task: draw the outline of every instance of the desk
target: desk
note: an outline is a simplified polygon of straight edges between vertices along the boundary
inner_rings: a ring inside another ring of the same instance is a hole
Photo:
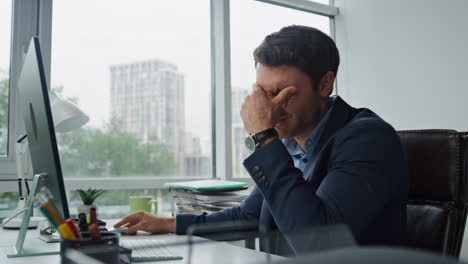
[[[217,242],[198,237],[194,237],[194,243],[201,241],[207,243],[193,244],[192,263],[197,264],[240,263],[265,263],[267,254],[260,252],[232,245],[225,242]],[[42,264],[47,264],[60,263],[60,259],[59,255],[53,255],[32,257],[10,258],[6,258],[6,250],[15,244],[18,233],[18,231],[6,230],[0,229],[0,263],[5,264],[27,263]],[[174,253],[183,257],[183,260],[150,262],[152,263],[171,264],[180,264],[187,263],[188,246],[184,243],[188,240],[186,236],[180,236],[171,234],[165,235],[149,235],[127,236],[122,236],[121,239],[140,239],[159,238],[163,239],[168,243],[175,243],[179,242],[185,244],[174,246],[168,246]],[[28,230],[25,242],[25,245],[31,245],[45,243],[37,238],[39,231],[37,230]],[[270,255],[272,260],[285,260],[286,258],[274,255]]]

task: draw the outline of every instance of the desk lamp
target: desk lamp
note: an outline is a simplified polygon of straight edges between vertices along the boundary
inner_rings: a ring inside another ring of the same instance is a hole
[[[1,226],[8,229],[19,229],[22,221],[22,219],[12,220],[23,212],[25,211],[26,199],[25,199],[29,194],[29,188],[26,177],[29,173],[31,165],[26,135],[17,140],[16,151],[17,168],[19,191],[19,202],[12,216],[4,220],[3,224]],[[66,133],[77,129],[83,126],[89,121],[89,117],[73,103],[56,95],[53,91],[49,91],[49,96],[55,130],[58,133]],[[28,228],[35,228],[43,218],[41,217],[31,217]],[[23,196],[24,190],[23,183],[26,188],[26,196]]]
[[[89,121],[89,117],[80,109],[73,103],[56,95],[53,91],[49,91],[49,95],[51,106],[54,124],[56,132],[61,133],[69,132],[77,129],[85,125]]]

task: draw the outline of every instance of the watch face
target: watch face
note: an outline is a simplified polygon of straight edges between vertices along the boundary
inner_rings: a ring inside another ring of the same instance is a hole
[[[245,139],[245,145],[247,149],[253,152],[254,151],[256,146],[254,145],[256,145],[254,140],[251,136],[247,136]]]

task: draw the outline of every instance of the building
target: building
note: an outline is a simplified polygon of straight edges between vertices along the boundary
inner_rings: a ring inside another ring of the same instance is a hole
[[[138,136],[143,144],[154,138],[167,145],[169,151],[174,154],[175,160],[180,163],[183,161],[185,129],[184,100],[184,75],[178,71],[178,67],[174,64],[158,59],[110,66],[111,79],[110,98],[110,111],[111,119],[120,122],[124,130],[132,133]]]
[[[240,115],[241,107],[244,100],[249,94],[249,90],[238,87],[232,87],[232,145],[233,175],[236,177],[249,177],[245,169],[244,170],[243,162],[246,157],[250,154],[244,144],[244,140],[248,133],[245,131],[242,119]]]
[[[0,68],[0,155],[7,155],[8,128],[8,93],[9,73],[7,69]]]
[[[207,176],[211,174],[211,160],[209,156],[203,153],[201,146],[200,138],[191,134],[188,131],[185,135],[184,149],[184,153],[182,162],[181,167],[181,171],[184,176]]]

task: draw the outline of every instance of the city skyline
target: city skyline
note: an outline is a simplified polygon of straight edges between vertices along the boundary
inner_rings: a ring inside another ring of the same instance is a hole
[[[110,70],[111,85],[110,86],[110,116],[111,120],[120,120],[125,131],[135,133],[141,140],[143,144],[152,138],[156,138],[161,140],[168,145],[174,148],[174,152],[178,152],[179,146],[183,141],[182,137],[185,131],[184,94],[185,83],[184,82],[184,75],[178,71],[178,67],[174,64],[163,60],[143,60],[125,64],[111,65]]]
[[[80,98],[80,106],[90,117],[89,127],[100,127],[110,120],[109,106],[110,100],[110,84],[109,69],[110,65],[123,64],[151,59],[159,59],[176,63],[180,72],[186,76],[185,85],[185,123],[190,131],[199,136],[204,141],[211,141],[209,94],[211,90],[210,75],[210,34],[209,1],[184,1],[187,10],[180,10],[180,1],[154,1],[150,0],[136,1],[85,1],[69,2],[57,1],[54,5],[52,27],[52,41],[51,80],[52,86],[64,85],[64,96]],[[93,9],[86,9],[86,19],[82,20],[82,10],[91,4]],[[107,19],[102,19],[104,12]],[[197,56],[193,56],[195,51]]]
[[[58,1],[53,3],[51,81],[53,86],[64,85],[64,96],[80,97],[80,107],[90,115],[90,126],[98,127],[105,121],[109,121],[109,114],[101,108],[109,109],[107,103],[109,82],[108,71],[110,65],[150,59],[163,59],[177,64],[186,77],[185,109],[186,115],[186,128],[205,141],[211,141],[211,93],[212,87],[211,78],[211,44],[210,1],[158,1],[144,0],[135,2],[131,1],[113,1],[109,0],[95,1],[84,0],[79,2]],[[328,33],[329,18],[260,2],[236,0],[230,2],[231,85],[249,88],[255,80],[255,71],[252,53],[266,35],[276,31],[285,26],[293,24],[313,25]],[[86,9],[86,20],[81,19],[85,8],[91,4],[93,9]],[[262,12],[263,19],[258,20],[258,12]],[[186,8],[180,9],[182,2]],[[282,20],[274,19],[282,16]]]
[[[172,155],[175,161],[179,163],[179,174],[198,175],[202,174],[200,165],[203,155],[200,149],[200,140],[187,133],[185,126],[185,75],[179,71],[177,64],[162,60],[144,60],[110,66],[110,119],[119,122],[125,132],[129,132],[137,136],[141,145],[154,140],[164,144]]]
[[[110,65],[124,64],[151,59],[161,59],[176,64],[179,71],[185,75],[184,118],[185,131],[200,139],[201,151],[211,156],[212,132],[212,61],[210,1],[162,1],[142,0],[137,2],[104,0],[98,1],[83,0],[79,2],[54,1],[52,23],[51,82],[52,86],[64,86],[64,97],[79,97],[80,106],[90,117],[89,127],[100,128],[110,121],[110,82],[109,73]],[[230,77],[232,87],[242,87],[249,91],[256,78],[253,56],[253,51],[263,40],[265,36],[285,26],[294,24],[314,26],[328,33],[329,25],[329,18],[265,3],[250,1],[237,0],[230,2]],[[233,132],[233,149],[239,149],[233,155],[239,164],[242,157],[243,139],[243,127],[241,123],[237,123]],[[232,109],[232,120],[240,118],[239,111]],[[231,100],[233,108],[241,105],[242,101]],[[258,20],[258,12],[262,12],[262,19]],[[82,15],[86,10],[86,19],[82,20]],[[243,170],[240,164],[236,171]],[[186,8],[180,9],[182,2]],[[85,8],[92,4],[92,9]]]
[[[137,136],[142,145],[154,138],[166,145],[179,165],[179,173],[191,175],[199,175],[209,171],[211,155],[208,151],[202,151],[202,149],[209,150],[211,145],[201,141],[199,137],[188,131],[185,126],[185,100],[185,77],[183,73],[179,72],[177,64],[167,61],[155,59],[138,61],[110,66],[110,118],[119,122],[125,132],[129,132]],[[232,102],[233,106],[232,117],[233,151],[234,175],[245,175],[242,163],[243,159],[249,154],[242,143],[246,135],[239,113],[241,104],[250,91],[239,87],[234,87],[232,91]]]

